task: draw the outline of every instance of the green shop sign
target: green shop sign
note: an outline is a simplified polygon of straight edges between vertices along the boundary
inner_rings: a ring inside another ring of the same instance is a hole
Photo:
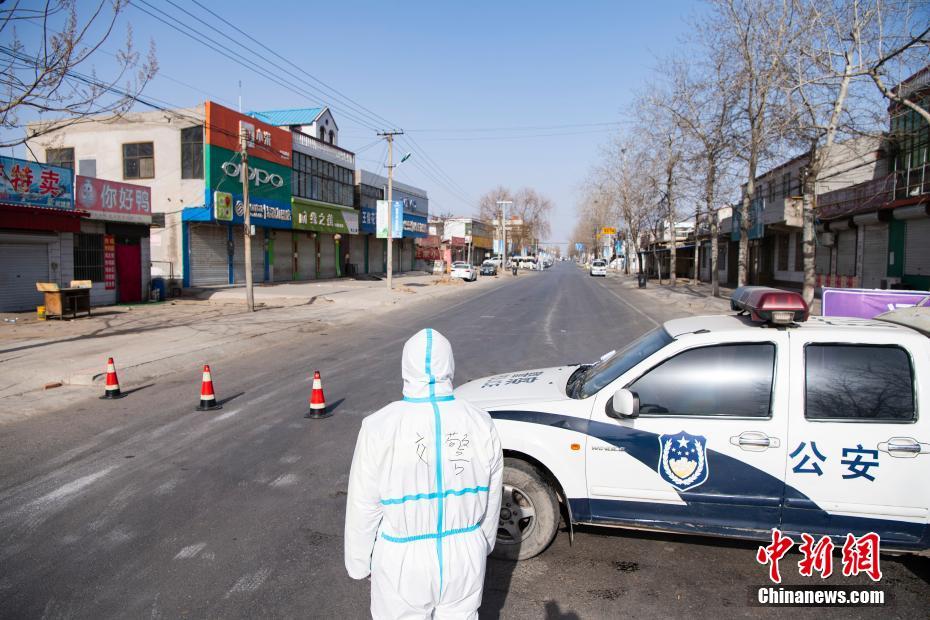
[[[309,230],[327,233],[358,234],[358,212],[353,209],[343,208],[301,198],[291,197],[292,227],[296,230]]]
[[[291,168],[261,159],[250,158],[248,167],[250,203],[259,203],[271,208],[289,210],[291,195]],[[206,197],[209,208],[214,206],[215,192],[232,194],[233,203],[242,202],[241,165],[241,158],[238,153],[213,145],[205,145]]]

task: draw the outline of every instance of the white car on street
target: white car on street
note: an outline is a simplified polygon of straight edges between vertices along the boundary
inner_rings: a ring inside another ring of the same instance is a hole
[[[595,259],[591,264],[589,272],[591,276],[599,276],[606,277],[607,273],[607,262],[602,259]]]
[[[475,281],[478,277],[478,272],[477,268],[464,261],[452,262],[451,271],[451,278],[460,278],[467,281]]]
[[[571,524],[587,524],[770,541],[775,527],[799,542],[801,533],[830,538],[839,550],[848,535],[880,534],[882,551],[930,553],[930,350],[928,331],[886,321],[809,316],[801,295],[763,287],[745,287],[733,293],[739,314],[675,319],[593,363],[505,373],[473,381],[458,388],[455,394],[489,411],[500,433],[505,455],[504,491],[495,556],[521,560],[541,553],[557,535],[561,507]]]

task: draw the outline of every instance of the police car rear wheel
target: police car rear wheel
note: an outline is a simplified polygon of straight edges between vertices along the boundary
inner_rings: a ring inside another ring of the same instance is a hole
[[[543,551],[551,542],[557,532],[559,520],[558,502],[554,491],[546,480],[535,467],[523,461],[506,458],[503,476],[503,490],[496,545],[493,554],[497,559],[522,560],[534,557]]]

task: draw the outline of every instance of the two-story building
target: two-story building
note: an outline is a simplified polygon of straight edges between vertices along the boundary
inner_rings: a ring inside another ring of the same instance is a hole
[[[393,212],[402,214],[402,238],[392,240],[392,259],[394,272],[413,270],[427,270],[428,267],[423,259],[417,259],[415,240],[428,237],[429,198],[426,190],[402,182],[392,181],[392,201],[399,203]],[[378,238],[376,232],[377,202],[387,199],[388,178],[365,170],[359,170],[356,175],[356,193],[361,220],[360,232],[368,238],[365,246],[368,250],[364,257],[367,273],[382,273],[386,272],[387,239]]]

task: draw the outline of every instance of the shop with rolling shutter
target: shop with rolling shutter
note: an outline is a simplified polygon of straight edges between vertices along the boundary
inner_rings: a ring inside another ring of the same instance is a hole
[[[378,238],[373,234],[367,236],[368,250],[368,273],[383,273],[386,271],[384,255],[386,250],[384,240]]]
[[[297,280],[311,280],[317,278],[316,267],[316,248],[315,233],[300,231],[295,231],[295,235],[297,240]]]
[[[270,254],[272,265],[270,270],[273,282],[288,282],[294,280],[294,266],[295,242],[294,238],[295,234],[290,231],[282,230],[271,231],[272,237],[270,241],[271,249]]]
[[[229,284],[230,244],[230,227],[226,225],[218,225],[206,223],[191,223],[189,230],[189,246],[190,286],[200,286],[225,285]]]
[[[265,281],[265,259],[266,249],[264,229],[255,226],[255,234],[251,239],[252,277],[254,283],[260,283]],[[232,225],[234,250],[233,260],[234,284],[245,284],[246,280],[245,271],[245,244],[242,226]]]
[[[410,238],[406,238],[402,240],[402,257],[400,271],[408,271],[413,269],[414,255],[414,240]]]
[[[321,279],[333,278],[337,277],[336,264],[336,252],[334,236],[331,234],[319,233],[318,237],[319,241],[320,263],[318,272]]]
[[[361,235],[348,235],[348,249],[350,256],[350,262],[354,268],[354,273],[358,274],[366,272],[365,261],[366,237]]]
[[[888,224],[884,223],[861,226],[861,233],[863,237],[862,270],[860,285],[863,288],[880,288],[881,282],[887,276],[888,248]]]
[[[49,253],[49,239],[41,240],[37,238],[35,242],[27,243],[10,243],[0,239],[0,311],[9,312],[32,310],[43,303],[43,295],[37,291],[36,282],[50,282]]]
[[[837,256],[836,261],[836,275],[845,276],[856,276],[856,270],[857,228],[837,230],[835,246]]]
[[[930,276],[930,218],[906,220],[904,258],[904,276]]]

